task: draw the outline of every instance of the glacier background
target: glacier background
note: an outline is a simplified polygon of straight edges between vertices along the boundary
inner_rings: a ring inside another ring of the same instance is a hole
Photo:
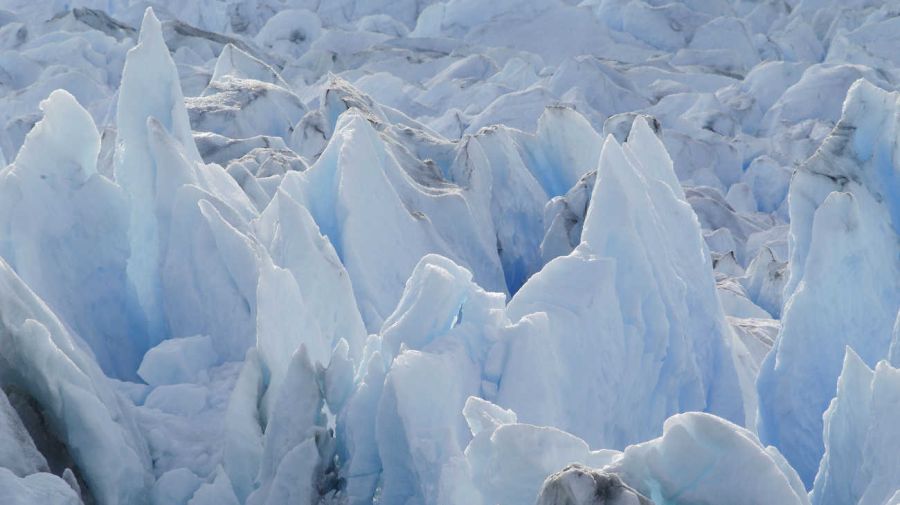
[[[517,505],[900,504],[900,92],[900,2],[863,0],[160,0],[0,0],[0,354],[0,503],[19,505],[284,505],[288,504]]]

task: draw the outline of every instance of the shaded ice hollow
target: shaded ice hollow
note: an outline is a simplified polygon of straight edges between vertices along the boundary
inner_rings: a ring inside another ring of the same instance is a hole
[[[296,504],[522,505],[900,504],[898,405],[900,388],[900,187],[898,177],[897,4],[865,1],[455,0],[273,0],[46,2],[0,1],[0,291],[0,503],[85,505],[275,505]]]

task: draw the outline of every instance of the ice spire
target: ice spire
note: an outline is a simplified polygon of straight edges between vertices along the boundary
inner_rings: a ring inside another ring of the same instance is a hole
[[[45,116],[29,134],[15,161],[0,174],[0,229],[5,239],[0,253],[24,280],[89,346],[106,373],[119,378],[133,378],[141,357],[148,346],[142,315],[126,276],[127,244],[127,203],[123,190],[97,172],[97,157],[100,150],[100,136],[89,113],[65,90],[56,90],[40,104]]]
[[[888,356],[893,326],[900,303],[900,245],[897,232],[900,227],[900,198],[895,157],[898,134],[898,93],[889,93],[861,80],[849,88],[841,119],[817,152],[795,172],[790,189],[790,278],[786,286],[782,330],[772,350],[762,365],[757,383],[760,398],[759,433],[762,442],[777,446],[803,479],[810,487],[823,451],[822,415],[833,397],[846,346],[850,346],[869,367]]]
[[[156,340],[166,335],[161,296],[161,283],[159,274],[161,225],[158,215],[157,189],[160,185],[159,159],[151,142],[151,122],[155,119],[179,144],[184,156],[189,163],[202,161],[193,139],[176,67],[163,38],[161,24],[149,6],[145,12],[137,45],[128,52],[123,72],[117,107],[118,142],[115,163],[115,173],[117,181],[131,197],[129,236],[131,255],[128,261],[128,274],[136,290],[140,304],[151,323],[151,334]]]

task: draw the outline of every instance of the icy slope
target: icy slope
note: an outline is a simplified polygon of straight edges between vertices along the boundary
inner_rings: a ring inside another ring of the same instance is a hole
[[[865,0],[672,0],[400,0],[154,0],[0,1],[0,329],[0,503],[62,503],[74,505],[495,504],[900,504],[894,405],[900,346],[900,280],[896,29],[898,4]]]

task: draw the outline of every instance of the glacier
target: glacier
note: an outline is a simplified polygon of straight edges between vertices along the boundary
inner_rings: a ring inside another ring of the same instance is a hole
[[[150,0],[0,0],[0,503],[87,505],[900,505],[898,406],[900,401],[900,61],[896,54],[899,3],[868,0]]]
[[[895,169],[889,164],[891,148],[895,143],[897,97],[860,79],[849,90],[841,118],[819,150],[797,170],[791,183],[790,275],[783,290],[786,299],[780,338],[762,366],[758,382],[761,399],[759,424],[761,439],[780,447],[808,484],[812,479],[822,452],[822,414],[835,393],[833,385],[839,376],[845,345],[871,364],[888,356],[894,323],[900,303],[896,272],[900,273],[897,227],[898,209]],[[813,360],[803,342],[818,346]]]
[[[811,494],[812,504],[845,503],[890,503],[900,478],[889,451],[898,434],[892,419],[900,384],[900,372],[884,359],[871,370],[856,352],[848,345],[838,381],[837,393],[823,416],[825,453],[822,457]]]

